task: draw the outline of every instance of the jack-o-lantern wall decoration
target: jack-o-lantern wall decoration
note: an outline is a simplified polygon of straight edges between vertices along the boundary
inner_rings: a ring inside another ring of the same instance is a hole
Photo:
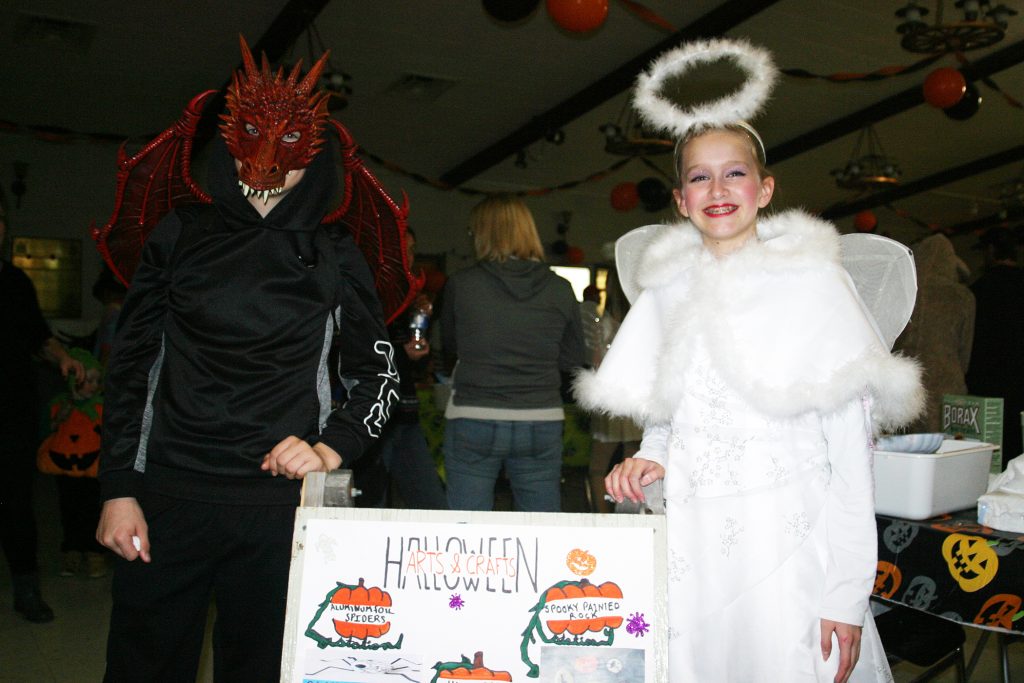
[[[885,598],[890,598],[895,594],[902,582],[902,572],[895,564],[885,561],[880,560],[877,564],[876,575],[873,592],[877,596]]]
[[[991,597],[983,606],[973,621],[976,624],[991,626],[1012,630],[1015,616],[1022,610],[1022,597],[1011,594],[998,594]]]
[[[974,592],[986,586],[996,575],[999,565],[998,557],[985,538],[955,533],[945,539],[942,546],[942,554],[947,563],[951,575],[964,592]]]
[[[97,477],[101,442],[102,404],[91,406],[94,417],[82,409],[72,404],[66,404],[63,408],[57,405],[53,407],[53,419],[60,418],[56,425],[55,431],[44,440],[37,452],[37,467],[42,473],[78,477]],[[61,409],[67,415],[60,415]]]
[[[462,681],[472,681],[476,682],[495,681],[512,682],[511,672],[488,669],[483,662],[483,651],[477,651],[472,662],[464,654],[460,662],[439,662],[432,667],[437,671],[431,683]]]

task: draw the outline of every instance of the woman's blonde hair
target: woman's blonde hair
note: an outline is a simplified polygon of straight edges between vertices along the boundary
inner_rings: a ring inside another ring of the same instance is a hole
[[[475,206],[470,213],[469,227],[473,240],[476,259],[483,261],[497,261],[502,262],[512,257],[539,261],[543,260],[544,252],[530,209],[518,198],[507,194],[491,195]]]

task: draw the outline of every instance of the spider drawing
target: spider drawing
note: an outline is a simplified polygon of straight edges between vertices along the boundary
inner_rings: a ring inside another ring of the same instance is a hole
[[[330,670],[350,672],[359,672],[371,674],[392,675],[396,676],[395,680],[402,678],[414,683],[419,680],[406,674],[420,674],[420,663],[401,657],[390,660],[380,660],[355,656],[347,656],[337,660],[331,660],[325,659],[319,660],[325,665],[316,671],[308,672],[307,676],[316,676]]]

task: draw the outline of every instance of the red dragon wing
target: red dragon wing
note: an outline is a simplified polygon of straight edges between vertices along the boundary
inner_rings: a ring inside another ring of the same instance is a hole
[[[215,91],[208,91],[198,95],[187,105],[181,118],[136,154],[128,157],[123,144],[119,150],[115,208],[109,221],[101,228],[93,224],[90,231],[100,253],[115,275],[126,285],[130,283],[140,258],[144,242],[157,223],[175,207],[192,203],[211,203],[211,198],[196,185],[191,176],[190,169],[193,138],[203,107]]]
[[[357,155],[357,147],[347,129],[335,120],[329,119],[340,137],[344,179],[344,194],[341,206],[324,218],[324,223],[340,223],[348,229],[370,266],[387,323],[391,323],[412,301],[423,285],[425,277],[411,275],[405,247],[408,207],[408,199],[403,194],[403,203],[400,207],[385,191],[378,180]]]

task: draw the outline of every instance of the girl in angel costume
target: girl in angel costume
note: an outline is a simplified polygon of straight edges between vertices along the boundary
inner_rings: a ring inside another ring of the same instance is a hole
[[[868,607],[876,566],[871,440],[873,429],[905,423],[921,410],[919,369],[909,360],[891,355],[839,259],[839,236],[833,226],[798,210],[758,217],[772,197],[776,181],[764,167],[763,142],[743,120],[756,113],[776,78],[770,55],[743,42],[709,41],[683,46],[661,56],[639,80],[635,103],[650,124],[670,130],[679,140],[676,160],[680,181],[673,194],[683,221],[658,229],[631,268],[630,290],[640,291],[599,370],[579,376],[576,393],[585,407],[631,418],[646,426],[640,452],[615,467],[605,482],[615,500],[643,501],[642,487],[663,477],[668,530],[669,679],[672,683],[844,681],[892,681]],[[733,99],[681,110],[659,93],[665,81],[699,64],[730,58],[751,75]]]

